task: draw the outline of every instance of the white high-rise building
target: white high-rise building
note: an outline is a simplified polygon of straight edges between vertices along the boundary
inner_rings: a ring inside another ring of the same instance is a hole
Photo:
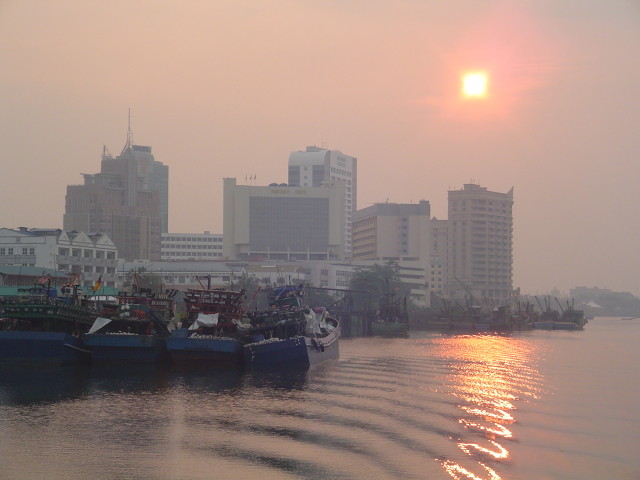
[[[476,301],[489,301],[499,305],[509,302],[512,296],[513,230],[512,208],[513,202],[513,189],[506,193],[492,192],[476,184],[465,184],[463,189],[448,191],[448,229],[446,281],[446,293],[449,298],[460,299],[471,296]]]
[[[344,240],[345,258],[351,258],[351,231],[352,215],[357,209],[357,158],[342,153],[336,150],[330,150],[314,146],[308,146],[305,151],[297,151],[290,154],[288,171],[288,182],[289,186],[313,187],[319,187],[324,184],[335,183],[345,185],[345,202],[344,206],[345,216]]]

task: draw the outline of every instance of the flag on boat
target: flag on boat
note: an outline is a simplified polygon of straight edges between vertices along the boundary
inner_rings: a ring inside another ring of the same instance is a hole
[[[40,277],[39,277],[37,282],[39,283],[37,284],[43,285],[47,284],[51,277],[50,275],[44,275]]]
[[[100,275],[96,283],[94,284],[93,289],[93,293],[95,293],[100,289],[101,285],[101,275]]]

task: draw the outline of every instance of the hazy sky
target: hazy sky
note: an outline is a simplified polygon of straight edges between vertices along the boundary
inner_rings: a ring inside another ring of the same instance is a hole
[[[447,192],[473,182],[502,193],[514,188],[514,284],[533,294],[556,287],[565,292],[578,284],[640,293],[640,0],[537,0],[533,1],[441,0],[179,0],[0,0],[0,157],[0,227],[61,227],[67,184],[82,184],[81,173],[98,173],[103,144],[116,156],[125,144],[129,107],[135,143],[152,146],[155,158],[170,167],[170,232],[222,232],[222,178],[256,175],[256,185],[287,181],[288,153],[314,144],[359,158],[358,207],[385,201],[406,203],[430,200],[433,217],[447,218]],[[489,93],[484,99],[463,99],[460,94],[462,72],[481,69],[489,75]]]

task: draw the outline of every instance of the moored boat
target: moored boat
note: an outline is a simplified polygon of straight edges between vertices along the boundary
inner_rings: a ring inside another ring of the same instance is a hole
[[[60,365],[84,362],[88,360],[88,353],[81,342],[80,335],[89,329],[97,314],[93,309],[81,303],[77,296],[58,296],[57,289],[50,287],[33,287],[20,295],[4,298],[0,307],[0,363],[37,364],[43,363]]]
[[[170,334],[167,323],[174,311],[172,295],[144,293],[132,295],[124,294],[119,295],[115,311],[105,311],[106,316],[101,316],[97,318],[89,331],[81,337],[84,345],[91,353],[91,363],[111,363],[115,362],[134,363],[156,363],[168,360],[168,353],[166,347],[166,339]]]
[[[303,286],[286,286],[275,289],[271,301],[271,310],[264,312],[255,312],[250,315],[252,325],[250,331],[253,341],[244,345],[244,363],[251,368],[285,368],[289,369],[306,368],[339,357],[339,345],[340,329],[339,322],[329,315],[328,311],[323,307],[312,309],[303,304]]]
[[[381,295],[379,306],[375,320],[371,324],[371,334],[374,336],[397,337],[405,337],[408,335],[409,327],[406,298],[406,296],[401,306],[400,298],[395,294],[390,293]]]
[[[245,290],[235,291],[223,289],[212,289],[209,276],[206,288],[186,290],[184,299],[187,311],[187,319],[183,323],[182,328],[174,330],[166,340],[167,348],[174,363],[180,365],[188,365],[197,366],[238,364],[242,362],[244,337],[242,322]]]

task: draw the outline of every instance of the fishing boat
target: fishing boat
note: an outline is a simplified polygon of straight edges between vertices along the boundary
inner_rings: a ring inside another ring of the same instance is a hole
[[[173,314],[174,309],[173,294],[154,294],[147,290],[141,290],[132,294],[124,293],[120,294],[117,299],[118,303],[112,308],[104,308],[102,314],[95,321],[88,332],[82,336],[85,348],[91,352],[91,363],[111,363],[115,362],[134,363],[159,363],[169,359],[166,347],[166,340],[169,336],[168,321]]]
[[[251,324],[250,333],[252,341],[244,345],[244,363],[251,368],[285,368],[289,369],[306,368],[339,357],[339,346],[340,328],[339,323],[323,306],[312,309],[303,303],[304,287],[290,285],[274,289],[271,299],[269,310],[249,314]]]
[[[407,337],[409,332],[406,296],[402,302],[402,306],[398,296],[392,293],[388,293],[381,296],[379,306],[375,320],[371,324],[371,333],[373,336],[396,337]]]
[[[43,364],[62,365],[86,362],[89,358],[88,351],[84,348],[81,338],[82,333],[88,331],[97,315],[96,311],[83,303],[75,287],[70,296],[61,294],[55,287],[51,287],[50,282],[46,285],[18,289],[17,294],[2,298],[0,306],[0,364]]]
[[[568,303],[565,309],[556,297],[555,299],[561,311],[551,309],[551,298],[545,298],[545,307],[543,308],[536,296],[536,300],[540,306],[541,312],[539,316],[532,321],[532,329],[547,330],[583,330],[587,322],[584,311],[575,309],[572,304]]]
[[[246,339],[246,331],[241,322],[242,320],[245,290],[237,291],[211,288],[209,276],[208,281],[207,286],[200,289],[190,289],[185,292],[184,299],[187,312],[187,317],[181,328],[172,331],[171,336],[167,338],[166,344],[172,360],[175,364],[197,366],[238,364],[242,362],[243,356],[243,344]]]

